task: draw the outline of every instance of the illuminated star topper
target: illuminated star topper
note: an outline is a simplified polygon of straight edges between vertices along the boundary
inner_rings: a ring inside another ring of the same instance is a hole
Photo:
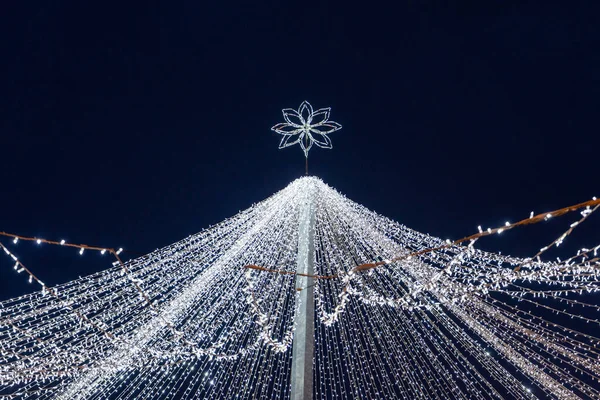
[[[327,135],[342,128],[340,124],[329,120],[330,112],[330,108],[323,108],[313,111],[313,107],[307,101],[303,101],[297,110],[287,108],[282,110],[284,118],[286,122],[277,124],[270,129],[284,136],[279,144],[279,149],[299,144],[307,159],[309,150],[312,148],[313,143],[322,148],[331,149],[332,145],[331,140]]]

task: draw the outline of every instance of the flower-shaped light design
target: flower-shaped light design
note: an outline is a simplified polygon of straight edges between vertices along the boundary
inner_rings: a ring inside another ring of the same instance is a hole
[[[277,124],[270,129],[284,136],[279,144],[279,149],[299,144],[307,159],[309,150],[312,148],[313,143],[319,147],[328,149],[332,148],[331,140],[327,135],[342,128],[340,124],[329,120],[330,112],[330,108],[323,108],[313,111],[311,104],[304,100],[297,110],[287,108],[282,110],[284,118],[286,122]]]

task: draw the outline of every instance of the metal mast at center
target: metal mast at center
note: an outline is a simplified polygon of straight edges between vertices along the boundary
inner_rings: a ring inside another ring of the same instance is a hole
[[[305,289],[300,292],[299,299],[300,305],[295,317],[296,325],[293,343],[291,378],[291,400],[313,400],[313,370],[314,348],[314,301],[313,290],[308,288],[310,277],[296,275],[296,287]],[[314,246],[316,185],[311,180],[300,213],[297,261],[297,272],[300,273],[313,275],[315,250]]]

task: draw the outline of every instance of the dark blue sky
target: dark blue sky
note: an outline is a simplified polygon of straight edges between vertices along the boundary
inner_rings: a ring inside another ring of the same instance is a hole
[[[0,138],[2,188],[0,230],[34,236],[129,249],[143,253],[181,239],[227,217],[272,194],[305,172],[300,148],[277,150],[279,138],[269,127],[282,121],[281,108],[298,106],[305,98],[317,107],[332,106],[332,118],[344,127],[331,135],[334,149],[311,151],[310,172],[365,206],[418,230],[453,239],[473,233],[479,223],[490,227],[529,216],[529,210],[544,211],[584,201],[598,194],[598,109],[600,89],[600,34],[597,2],[461,2],[460,6],[442,6],[437,2],[408,0],[391,8],[369,3],[222,2],[218,5],[204,2],[45,2],[3,5],[1,20]],[[74,250],[52,250],[21,242],[15,251],[45,282],[57,283],[110,266],[94,253],[79,257]],[[0,299],[31,290],[22,276],[15,276],[10,259],[0,259]],[[598,225],[579,238],[583,246],[598,243]],[[496,240],[498,250],[517,249],[513,243]]]

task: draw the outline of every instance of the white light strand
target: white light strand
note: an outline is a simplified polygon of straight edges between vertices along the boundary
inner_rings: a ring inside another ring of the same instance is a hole
[[[290,397],[291,349],[299,300],[294,276],[243,269],[251,264],[284,271],[297,263],[299,218],[308,193],[315,193],[315,275],[340,275],[340,279],[318,279],[309,289],[315,297],[314,395],[318,398],[478,399],[599,398],[600,379],[597,293],[600,289],[599,243],[580,249],[577,254],[555,262],[540,262],[540,253],[527,259],[485,252],[474,248],[475,238],[465,246],[419,233],[377,214],[349,200],[316,178],[301,178],[264,201],[204,231],[127,263],[51,288],[42,283],[1,243],[12,268],[41,285],[41,291],[0,302],[0,395],[6,398],[67,399],[214,399],[233,398],[286,399]],[[596,209],[587,208],[579,221],[543,251],[555,248]],[[379,268],[355,272],[357,264],[380,262]],[[437,247],[441,249],[417,255],[412,253]],[[499,232],[510,228],[508,223],[492,232]]]

